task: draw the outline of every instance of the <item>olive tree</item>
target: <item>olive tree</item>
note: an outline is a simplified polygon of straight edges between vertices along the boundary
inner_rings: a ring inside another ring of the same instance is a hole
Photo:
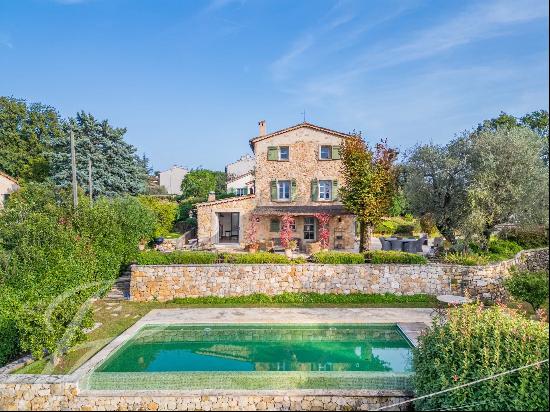
[[[403,189],[413,213],[419,216],[430,214],[438,230],[450,243],[456,243],[457,233],[469,215],[468,194],[468,185],[471,174],[471,169],[468,160],[470,148],[470,143],[467,135],[463,135],[444,146],[432,144],[416,146],[407,156],[403,166],[404,174],[404,180]]]
[[[533,131],[525,127],[500,127],[495,130],[483,130],[472,134],[469,161],[473,176],[468,183],[468,201],[470,212],[463,229],[465,234],[480,234],[482,243],[486,244],[496,225],[512,222],[522,224],[548,224],[548,169],[540,155],[544,143]]]

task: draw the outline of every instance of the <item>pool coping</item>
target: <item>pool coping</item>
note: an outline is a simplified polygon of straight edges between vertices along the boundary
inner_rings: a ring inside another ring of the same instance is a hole
[[[320,389],[262,390],[218,389],[161,390],[157,389],[129,390],[101,390],[87,389],[80,384],[94,369],[131,338],[145,325],[196,324],[247,324],[256,323],[279,324],[327,324],[331,323],[364,324],[395,324],[414,347],[416,345],[419,334],[431,324],[433,310],[428,308],[221,308],[180,308],[176,309],[153,309],[110,342],[75,371],[67,375],[37,375],[23,374],[2,376],[2,383],[69,383],[78,384],[80,395],[115,396],[127,396],[131,397],[147,395],[212,396],[223,394],[235,396],[241,395],[246,396],[256,395],[281,396],[328,396],[332,394],[336,396],[395,396],[410,395],[410,391],[386,389],[377,390],[367,389]]]

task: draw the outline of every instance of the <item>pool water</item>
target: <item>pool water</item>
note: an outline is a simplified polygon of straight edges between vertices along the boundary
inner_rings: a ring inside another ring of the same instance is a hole
[[[342,324],[316,325],[194,325],[146,326],[116,351],[94,371],[90,380],[91,386],[103,389],[128,385],[133,388],[171,388],[177,386],[184,388],[292,388],[296,387],[365,388],[378,388],[397,385],[401,388],[408,385],[411,369],[411,346],[396,325]]]

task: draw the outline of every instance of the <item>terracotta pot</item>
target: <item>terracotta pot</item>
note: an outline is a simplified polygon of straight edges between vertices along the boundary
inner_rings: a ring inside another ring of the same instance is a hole
[[[249,246],[248,248],[248,252],[251,253],[256,253],[258,250],[258,246]]]

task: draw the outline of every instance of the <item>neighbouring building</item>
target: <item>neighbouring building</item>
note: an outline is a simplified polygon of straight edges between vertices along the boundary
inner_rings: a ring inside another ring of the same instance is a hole
[[[18,190],[20,187],[18,183],[15,179],[8,175],[0,171],[0,208],[2,208],[5,202],[10,195],[12,193]]]
[[[246,154],[241,156],[238,160],[234,162],[229,164],[225,167],[225,171],[229,180],[246,174],[253,171],[255,167],[255,158],[249,154]]]
[[[271,133],[266,133],[265,120],[259,123],[259,135],[249,140],[255,159],[254,173],[236,186],[242,186],[246,180],[254,190],[242,196],[217,200],[210,197],[209,201],[197,205],[198,239],[201,244],[237,243],[243,246],[250,240],[245,238],[248,229],[255,228],[257,242],[276,244],[280,242],[281,218],[287,214],[294,218],[293,231],[301,249],[307,249],[307,244],[319,241],[322,233],[328,233],[328,248],[351,249],[355,247],[355,217],[347,211],[338,199],[338,188],[341,177],[340,147],[343,139],[348,139],[350,135],[314,125],[306,122]]]
[[[159,185],[165,188],[168,194],[173,195],[178,195],[182,194],[181,188],[181,184],[185,176],[188,172],[188,169],[174,165],[173,167],[167,170],[163,171],[159,173]]]
[[[227,177],[226,189],[228,193],[233,193],[239,196],[254,194],[254,180],[255,158],[249,154],[246,154],[242,156],[235,162],[228,164],[225,169]]]

